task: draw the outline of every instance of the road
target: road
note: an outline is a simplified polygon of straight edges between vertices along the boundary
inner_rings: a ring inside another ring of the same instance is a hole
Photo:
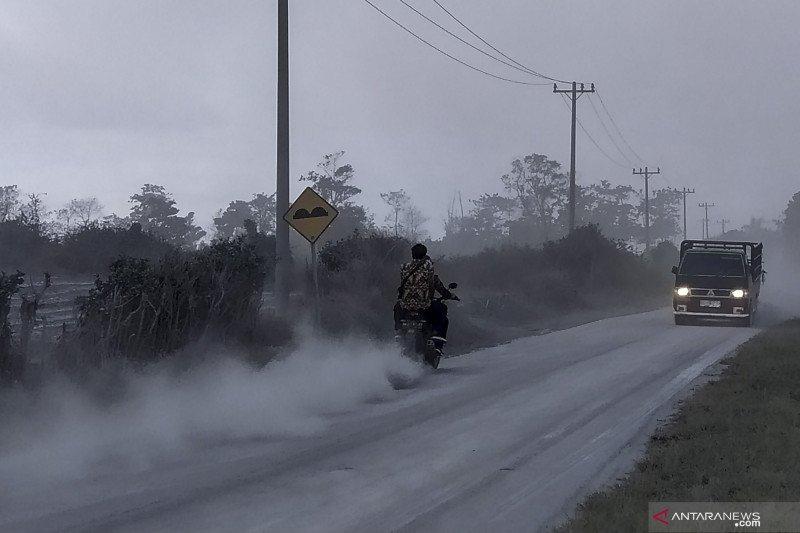
[[[326,417],[326,427],[306,435],[245,439],[193,451],[180,460],[166,461],[156,467],[128,473],[96,475],[43,486],[0,492],[0,531],[86,530],[151,531],[235,530],[240,531],[538,531],[560,520],[588,490],[628,469],[656,418],[663,415],[671,400],[705,369],[754,334],[756,329],[725,327],[674,327],[667,309],[641,314],[612,318],[540,336],[531,337],[444,361],[437,374],[425,374],[412,385],[378,401],[365,402]]]

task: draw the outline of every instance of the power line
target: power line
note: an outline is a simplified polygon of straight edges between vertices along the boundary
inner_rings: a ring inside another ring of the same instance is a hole
[[[362,0],[366,3],[396,25],[423,43],[456,62],[473,70],[493,78],[515,84],[533,86],[550,85],[546,83],[534,83],[511,79],[488,72],[472,65],[446,52],[418,35],[375,5],[369,0]]]
[[[530,75],[536,76],[537,75],[524,68],[508,62],[485,51],[452,32],[437,22],[420,11],[415,7],[408,3],[404,0],[400,0],[401,3],[427,21],[454,38],[472,48],[482,54],[511,68]]]
[[[599,92],[598,91],[597,95],[603,108],[608,116],[612,123],[612,124],[622,140],[631,152],[642,164],[646,163],[638,154],[632,147],[623,134],[603,100]]]
[[[433,0],[436,5],[440,7],[443,11],[462,27],[488,47],[513,63],[523,68],[530,73],[542,78],[552,81],[562,83],[570,83],[564,80],[561,80],[548,76],[526,66],[508,55],[497,48],[475,32],[457,17],[437,0]]]
[[[594,112],[606,134],[611,141],[614,146],[619,153],[631,167],[633,163],[621,149],[611,134],[596,107],[590,95],[588,95],[588,99]]]
[[[584,133],[589,139],[596,148],[601,153],[610,161],[621,168],[629,169],[629,166],[619,162],[613,158],[596,142],[594,138],[586,129],[580,120],[576,118],[576,122]],[[568,110],[570,110],[570,106],[567,102],[566,98],[562,93],[562,99],[564,103]]]

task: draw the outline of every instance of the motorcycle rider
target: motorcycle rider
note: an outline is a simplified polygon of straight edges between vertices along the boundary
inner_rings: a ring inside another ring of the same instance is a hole
[[[411,248],[412,260],[401,267],[401,283],[398,289],[398,300],[394,308],[395,331],[401,330],[401,319],[409,313],[421,313],[426,321],[430,323],[433,333],[431,339],[440,353],[445,343],[449,322],[447,315],[447,308],[442,302],[434,300],[434,296],[437,292],[447,299],[458,300],[458,297],[449,291],[435,273],[433,263],[427,253],[427,247],[421,243],[417,243]]]

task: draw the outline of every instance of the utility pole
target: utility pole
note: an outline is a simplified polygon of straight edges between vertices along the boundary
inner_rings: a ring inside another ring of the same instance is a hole
[[[687,206],[686,202],[688,194],[694,194],[696,189],[688,189],[684,186],[682,191],[683,199],[683,240],[687,240]]]
[[[727,219],[723,218],[721,220],[716,221],[721,224],[722,234],[724,235],[726,231],[726,224],[730,223],[731,221]]]
[[[715,207],[714,203],[705,202],[698,204],[698,206],[705,209],[704,226],[705,234],[703,239],[709,239],[709,228],[708,207]]]
[[[583,82],[578,89],[578,83],[573,81],[570,89],[558,89],[557,83],[554,83],[554,93],[567,94],[571,100],[571,109],[572,113],[571,122],[571,147],[570,170],[569,205],[569,233],[573,232],[575,225],[576,195],[575,165],[576,159],[576,124],[577,118],[576,114],[577,110],[576,104],[579,97],[585,93],[595,93],[595,88],[593,82],[590,89],[586,89]]]
[[[651,171],[646,165],[643,171],[641,168],[639,170],[633,169],[633,175],[639,175],[644,176],[645,184],[645,230],[646,250],[649,250],[650,246],[650,228],[649,205],[649,179],[652,175],[656,175],[660,174],[660,167],[655,171]]]
[[[289,241],[289,226],[283,217],[289,208],[289,79],[289,45],[288,0],[278,0],[278,19],[277,76],[278,80],[277,95],[277,154],[276,175],[277,179],[276,196],[276,252],[277,260],[275,278],[276,311],[286,312],[288,305],[290,288],[291,256]]]

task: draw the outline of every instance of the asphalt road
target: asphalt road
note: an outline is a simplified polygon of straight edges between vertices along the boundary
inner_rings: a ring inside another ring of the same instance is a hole
[[[745,327],[675,327],[667,310],[608,319],[522,340],[444,361],[438,373],[421,375],[410,387],[327,417],[324,429],[302,436],[243,439],[197,450],[153,467],[128,473],[91,475],[44,486],[4,487],[0,495],[0,531],[94,530],[173,531],[538,531],[560,520],[585,492],[632,466],[633,456],[664,407],[705,369],[758,331]]]

